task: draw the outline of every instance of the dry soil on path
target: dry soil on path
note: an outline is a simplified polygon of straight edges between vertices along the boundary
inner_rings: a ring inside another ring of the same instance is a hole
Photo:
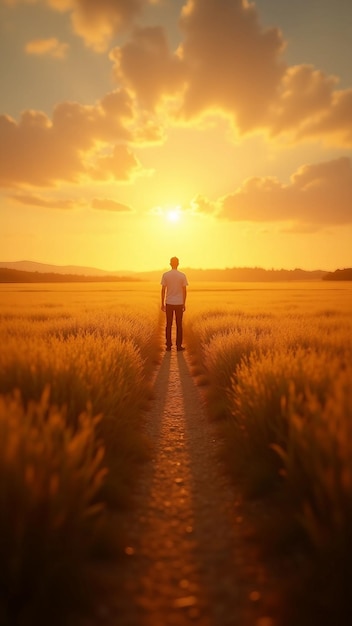
[[[108,621],[121,626],[272,626],[276,623],[270,615],[270,591],[266,574],[258,563],[255,545],[238,496],[228,480],[219,460],[214,427],[207,417],[202,396],[191,375],[189,362],[184,352],[165,352],[155,378],[153,404],[147,416],[146,428],[153,445],[153,459],[145,466],[134,497],[134,506],[126,521],[127,542],[122,584],[113,612],[116,618]]]

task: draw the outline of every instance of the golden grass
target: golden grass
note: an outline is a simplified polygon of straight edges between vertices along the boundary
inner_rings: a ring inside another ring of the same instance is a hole
[[[0,291],[0,477],[0,622],[5,625],[15,624],[63,623],[65,614],[76,603],[85,586],[89,589],[89,572],[96,556],[116,556],[123,548],[123,535],[114,512],[121,512],[128,502],[141,462],[148,458],[150,445],[143,431],[143,411],[150,400],[152,374],[160,353],[160,334],[159,299],[150,288],[103,289],[98,285],[75,289],[70,285],[41,286],[37,288],[3,286]],[[52,615],[51,603],[62,608]]]
[[[210,417],[217,420],[223,443],[223,451],[229,470],[250,497],[274,496],[281,505],[272,510],[272,526],[275,531],[281,524],[276,540],[288,550],[290,540],[292,561],[298,540],[301,559],[293,577],[294,600],[286,624],[315,624],[348,623],[352,615],[349,599],[352,591],[352,576],[348,570],[352,551],[352,311],[352,284],[327,287],[316,283],[302,285],[263,285],[259,288],[246,286],[236,291],[200,291],[195,294],[193,311],[187,317],[185,336],[193,351],[198,373],[202,371],[207,383],[207,392]]]
[[[39,402],[29,402],[25,409],[19,392],[0,396],[0,463],[1,485],[0,507],[1,553],[0,579],[1,583],[1,623],[35,623],[42,619],[43,613],[50,620],[50,602],[59,600],[58,613],[67,607],[65,599],[71,588],[86,576],[84,570],[97,534],[97,520],[101,519],[105,511],[100,491],[107,472],[102,443],[96,435],[97,418],[88,413],[80,414],[75,429],[68,424],[66,412],[50,405],[49,389],[45,389]]]
[[[77,603],[77,592],[90,583],[86,578],[96,555],[116,554],[123,539],[118,526],[111,534],[111,516],[125,507],[141,462],[148,457],[149,444],[143,434],[142,411],[150,398],[152,373],[160,354],[163,323],[159,308],[159,286],[152,284],[94,284],[86,285],[0,285],[0,463],[3,488],[0,493],[0,621],[4,624],[27,624],[54,623],[50,604],[63,606],[58,621],[67,610],[63,596]],[[185,342],[207,384],[210,415],[218,422],[228,466],[251,494],[282,494],[281,535],[292,533],[305,538],[297,573],[296,602],[306,610],[296,613],[292,625],[314,623],[316,611],[321,611],[320,624],[343,623],[352,587],[348,566],[352,546],[351,529],[352,442],[351,423],[352,289],[350,283],[322,283],[288,284],[199,283],[190,287],[185,318]],[[323,595],[313,592],[318,585]],[[330,576],[332,562],[335,580]]]

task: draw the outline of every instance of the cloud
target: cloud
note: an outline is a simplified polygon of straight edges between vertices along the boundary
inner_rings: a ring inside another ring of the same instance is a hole
[[[218,216],[233,221],[268,222],[278,222],[289,221],[295,223],[296,228],[300,228],[315,230],[327,225],[339,225],[352,223],[352,164],[350,158],[342,157],[334,160],[316,164],[305,165],[300,168],[291,176],[290,183],[286,185],[281,183],[276,177],[253,177],[248,179],[233,193],[221,198],[218,203],[219,209]]]
[[[87,170],[90,178],[99,181],[113,179],[122,181],[126,181],[130,179],[132,175],[142,168],[141,167],[137,159],[131,151],[125,145],[115,145],[111,153],[107,155],[96,158],[93,165]]]
[[[278,28],[263,29],[260,25],[255,5],[242,0],[216,0],[189,0],[182,11],[181,28],[184,33],[184,40],[179,49],[178,54],[187,66],[187,86],[184,99],[183,110],[187,117],[195,117],[206,109],[218,108],[234,116],[238,127],[242,132],[257,127],[275,96],[285,69],[280,56],[284,48],[284,40]]]
[[[53,37],[48,39],[36,39],[28,42],[25,47],[25,52],[30,55],[41,56],[48,56],[59,59],[63,59],[66,58],[69,47],[67,43],[60,42],[57,38]]]
[[[234,117],[239,128],[244,131],[254,128],[263,118],[275,96],[285,69],[280,57],[284,44],[280,31],[275,28],[265,30],[260,27],[255,7],[240,0],[189,0],[182,11],[180,24],[184,39],[176,51],[170,51],[164,30],[160,27],[137,29],[127,43],[114,49],[111,54],[115,67],[115,76],[138,100],[143,107],[153,110],[168,96],[179,100],[177,115],[191,120],[208,111],[219,109]]]
[[[8,5],[12,6],[20,4],[38,4],[43,3],[52,9],[61,12],[69,12],[73,29],[76,35],[82,38],[87,46],[100,53],[105,51],[113,37],[131,26],[149,0],[38,0],[4,0]]]
[[[49,200],[40,196],[29,194],[17,194],[9,197],[15,201],[24,205],[40,207],[52,209],[56,209],[71,210],[77,208],[78,204],[82,206],[82,202],[77,202],[76,200],[66,199],[51,199]]]
[[[133,142],[141,146],[146,146],[152,144],[160,144],[164,142],[166,138],[166,130],[163,125],[159,122],[151,119],[140,117],[138,124],[133,133]]]
[[[204,115],[217,113],[230,117],[239,134],[258,132],[267,134],[272,138],[283,137],[293,143],[312,139],[345,146],[352,146],[352,89],[338,90],[338,77],[328,75],[311,65],[304,64],[288,67],[283,56],[286,43],[279,28],[265,29],[261,27],[255,4],[240,0],[188,0],[181,13],[180,27],[183,38],[176,51],[171,50],[164,30],[160,27],[137,29],[126,43],[110,52],[116,78],[136,100],[138,106],[155,113],[164,105],[162,111],[165,117],[165,99],[170,103],[166,112],[176,120],[195,121]]]
[[[65,0],[70,6],[71,12],[71,18],[75,33],[83,38],[87,46],[91,47],[98,52],[104,52],[114,35],[128,27],[129,28],[141,11],[147,0],[99,0],[99,2],[94,2],[94,0]]]
[[[5,115],[0,115],[0,141],[2,148],[0,158],[0,186],[9,187],[24,184],[40,186],[52,186],[60,181],[79,182],[82,178],[126,180],[133,176],[139,168],[139,163],[125,144],[134,138],[126,126],[133,118],[130,100],[126,93],[117,91],[107,95],[93,107],[72,102],[63,102],[54,109],[52,120],[43,112],[28,110],[24,112],[18,122]]]
[[[287,68],[282,80],[280,93],[272,108],[270,123],[272,134],[278,134],[293,129],[297,133],[297,129],[301,129],[308,118],[320,115],[330,107],[332,102],[332,91],[337,81],[336,77],[327,77],[323,72],[316,70],[312,65],[300,65]]]
[[[224,0],[189,0],[182,13],[181,24],[185,38],[178,51],[187,68],[187,82],[182,109],[186,116],[192,118],[209,110],[213,107],[230,115],[240,133],[251,131],[265,131],[272,137],[287,135],[294,142],[310,139],[324,140],[333,144],[352,146],[352,89],[337,90],[338,77],[326,74],[313,66],[304,64],[288,67],[283,62],[282,55],[285,45],[283,37],[278,29],[265,30],[260,27],[255,6],[241,1],[229,3]]]
[[[182,38],[176,51],[171,49],[164,28],[156,26],[131,30],[127,41],[110,52],[115,77],[124,94],[128,93],[133,102],[127,106],[141,114],[133,130],[133,140],[137,143],[160,142],[163,138],[163,126],[172,120],[194,122],[203,115],[216,113],[230,117],[239,134],[261,132],[273,139],[282,138],[293,143],[309,140],[317,140],[336,145],[352,146],[352,89],[338,90],[338,77],[329,75],[310,65],[287,66],[283,55],[286,43],[279,28],[262,28],[255,4],[241,0],[187,0],[180,15],[180,31]],[[142,9],[153,0],[18,0],[7,0],[8,4],[43,2],[54,10],[70,12],[75,32],[85,39],[86,44],[99,51],[105,50],[112,37],[122,29],[133,26]],[[47,54],[60,50],[60,44],[51,48],[48,43],[54,40],[43,40],[33,48],[44,53],[45,43]],[[111,112],[108,116],[111,123],[114,116]]]
[[[102,199],[96,198],[92,200],[92,208],[95,209],[105,211],[119,212],[119,213],[123,212],[127,213],[132,211],[131,207],[128,206],[110,199]]]
[[[199,194],[191,201],[190,205],[189,212],[195,215],[214,215],[217,211],[216,203],[212,202],[207,198],[203,195]]]
[[[16,202],[26,206],[37,207],[48,209],[73,210],[79,207],[88,207],[88,202],[81,199],[61,199],[51,198],[49,199],[39,195],[22,193],[18,193],[8,197]],[[91,208],[102,211],[109,211],[123,213],[129,213],[133,211],[130,206],[105,198],[94,198],[91,203]]]
[[[182,12],[181,25],[184,32],[184,41],[177,52],[187,67],[187,87],[184,95],[183,110],[186,116],[191,118],[213,107],[229,114],[233,119],[240,133],[257,130],[268,132],[272,137],[289,134],[292,141],[311,139],[325,140],[338,145],[352,146],[352,89],[337,91],[338,77],[328,75],[308,64],[287,67],[282,58],[285,42],[278,28],[264,29],[260,26],[255,5],[240,0],[230,3],[225,0],[189,0]]]
[[[169,48],[165,32],[161,27],[148,27],[136,29],[130,40],[123,46],[114,48],[110,53],[110,57],[114,63],[114,70],[115,76],[137,99],[144,108],[152,110],[168,95],[175,96],[179,90],[184,88],[185,76],[185,65]]]
[[[352,89],[337,90],[338,78],[334,76],[329,76],[310,65],[303,65],[288,67],[285,73],[278,96],[273,105],[266,121],[267,126],[271,135],[290,134],[294,140],[311,139],[321,139],[342,145],[352,145]]]
[[[298,138],[321,138],[326,139],[329,143],[351,147],[352,145],[352,88],[347,90],[335,91],[331,94],[331,106],[327,107],[319,116],[308,120],[298,134]]]

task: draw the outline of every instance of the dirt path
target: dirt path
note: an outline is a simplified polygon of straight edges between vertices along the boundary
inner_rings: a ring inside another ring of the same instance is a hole
[[[184,353],[170,352],[163,357],[154,385],[155,400],[148,416],[148,433],[154,444],[153,460],[146,468],[135,495],[135,510],[128,520],[126,555],[122,594],[113,611],[117,619],[108,622],[123,626],[273,626],[274,622],[267,613],[267,602],[263,600],[267,592],[265,576],[256,563],[255,550],[241,516],[241,505],[229,484],[216,456],[216,441],[212,426],[205,415],[199,390],[195,385]]]

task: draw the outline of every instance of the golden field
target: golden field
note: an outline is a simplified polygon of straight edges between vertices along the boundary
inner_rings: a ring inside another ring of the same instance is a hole
[[[143,434],[144,413],[152,394],[151,380],[163,346],[163,317],[160,312],[160,286],[153,283],[86,284],[0,285],[0,472],[2,479],[0,498],[0,623],[39,624],[52,603],[65,596],[76,607],[81,587],[86,588],[95,559],[120,554],[123,540],[116,519],[126,506],[137,475],[149,453],[150,443]],[[273,505],[270,541],[295,560],[303,583],[295,589],[297,597],[306,601],[303,588],[309,591],[314,611],[320,602],[326,624],[337,609],[343,612],[352,582],[346,571],[346,555],[352,555],[352,285],[348,283],[200,283],[190,286],[184,320],[185,342],[193,362],[194,373],[206,391],[210,418],[216,421],[227,467],[248,497],[267,498]],[[310,608],[308,601],[304,614],[310,624]],[[60,601],[63,613],[69,609]],[[334,585],[329,575],[333,567]]]
[[[237,285],[236,290],[219,289],[195,293],[186,325],[187,343],[193,354],[194,372],[205,387],[210,417],[216,421],[228,470],[247,496],[262,501],[266,507],[265,529],[261,529],[265,549],[290,565],[285,573],[287,590],[285,625],[343,624],[351,613],[352,576],[349,565],[352,554],[352,285],[348,283],[332,284],[318,283],[292,284]]]
[[[118,558],[124,546],[119,517],[126,506],[141,463],[148,458],[150,444],[143,435],[142,413],[151,397],[151,379],[160,351],[159,309],[153,295],[135,287],[108,289],[98,283],[88,287],[80,285],[8,285],[0,287],[0,468],[1,480],[0,505],[0,624],[64,623],[66,612],[93,591],[91,571],[97,559]],[[51,604],[61,608],[51,615]]]

